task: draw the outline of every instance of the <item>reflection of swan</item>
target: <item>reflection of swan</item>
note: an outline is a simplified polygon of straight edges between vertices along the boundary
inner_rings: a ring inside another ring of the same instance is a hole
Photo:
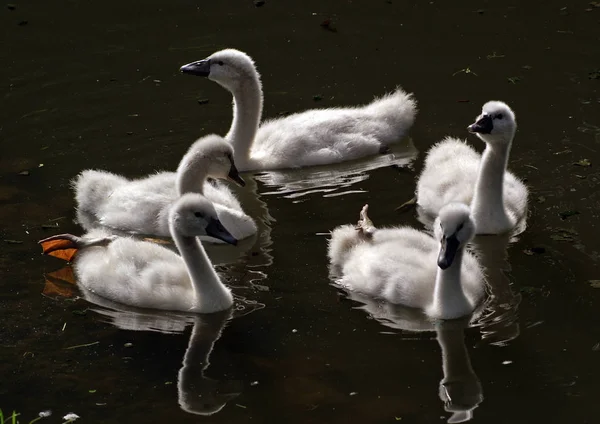
[[[279,194],[289,198],[295,198],[317,192],[322,192],[324,197],[333,197],[350,193],[363,192],[359,190],[354,190],[350,187],[369,178],[369,171],[384,167],[408,167],[416,157],[418,152],[410,138],[406,138],[401,142],[393,145],[387,153],[373,157],[313,168],[262,172],[255,176],[258,180],[273,190],[261,193],[264,195]]]
[[[59,252],[68,249],[78,249],[75,267],[79,283],[82,287],[110,300],[139,307],[190,312],[213,312],[230,308],[234,300],[229,290],[220,280],[196,236],[206,234],[235,244],[235,240],[220,224],[212,204],[199,194],[188,193],[176,201],[169,214],[169,224],[172,236],[182,256],[154,243],[114,236],[108,236],[100,230],[94,230],[83,238],[67,235],[54,236],[41,241],[45,253]]]
[[[258,228],[256,242],[248,254],[246,254],[236,262],[227,267],[227,273],[233,284],[238,296],[242,292],[238,289],[242,290],[247,288],[260,290],[268,288],[260,283],[267,278],[267,268],[271,266],[273,262],[273,257],[271,253],[273,241],[271,237],[272,225],[276,220],[271,216],[267,205],[261,198],[258,192],[258,185],[256,180],[251,175],[245,176],[247,185],[244,190],[239,190],[238,197],[243,204],[247,212],[254,218]]]
[[[394,303],[424,310],[431,317],[447,319],[457,318],[471,313],[481,302],[485,293],[485,286],[482,272],[474,256],[463,249],[473,236],[474,227],[468,206],[461,204],[449,204],[442,209],[434,227],[435,239],[425,233],[409,227],[375,229],[366,214],[366,206],[362,209],[361,218],[357,227],[346,225],[336,228],[332,233],[328,252],[332,266],[339,268],[341,276],[337,283],[345,288]]]
[[[92,216],[99,224],[107,227],[140,234],[169,236],[168,213],[171,206],[180,194],[192,192],[203,194],[212,202],[223,225],[239,240],[248,237],[256,232],[256,226],[251,218],[243,212],[241,205],[228,187],[218,182],[210,183],[205,180],[209,177],[220,178],[228,178],[243,186],[244,182],[239,176],[232,157],[233,149],[222,137],[215,135],[208,135],[193,143],[180,162],[177,172],[162,172],[136,180],[128,180],[123,177],[104,171],[87,170],[78,175],[73,182],[76,193],[77,208],[80,222],[85,225]],[[211,237],[206,239],[215,242]]]
[[[459,423],[471,420],[473,416],[473,411],[483,400],[483,393],[481,384],[471,365],[470,358],[464,340],[464,329],[467,323],[464,319],[456,322],[450,321],[437,323],[436,327],[437,339],[442,351],[442,365],[444,376],[439,385],[439,395],[444,404],[444,409],[452,414],[447,423]]]
[[[143,310],[115,303],[87,291],[82,291],[85,298],[90,302],[99,306],[94,311],[108,318],[110,323],[120,329],[136,331],[155,331],[165,333],[183,333],[188,325],[193,324],[188,346],[182,361],[182,366],[179,371],[177,388],[180,407],[186,412],[201,415],[211,415],[221,410],[228,401],[238,396],[242,390],[242,382],[234,381],[218,381],[207,377],[203,374],[209,365],[209,358],[215,343],[219,339],[226,324],[234,314],[232,309],[210,314],[193,315],[169,312]]]
[[[335,108],[312,110],[265,122],[258,128],[261,117],[263,101],[260,77],[251,58],[243,52],[231,48],[214,53],[206,59],[184,65],[180,70],[185,73],[207,77],[230,91],[234,98],[234,118],[227,138],[234,144],[236,164],[243,170],[281,169],[337,163],[379,153],[392,144],[400,141],[412,125],[416,114],[416,103],[412,95],[399,88],[394,92],[373,101],[368,105],[357,107]]]
[[[481,114],[475,123],[469,126],[469,131],[474,133],[487,145],[482,156],[464,142],[453,138],[448,138],[431,148],[428,152],[423,170],[417,184],[417,202],[426,214],[435,217],[444,205],[451,202],[460,202],[470,205],[478,234],[497,234],[506,232],[516,227],[526,214],[528,191],[524,184],[506,169],[509,153],[516,129],[516,121],[513,111],[504,103],[495,101],[485,103]]]
[[[442,351],[442,366],[444,377],[440,382],[439,389],[439,395],[446,411],[452,412],[452,416],[448,419],[448,423],[457,423],[470,420],[473,415],[473,411],[483,400],[483,394],[481,384],[471,365],[470,358],[464,342],[464,330],[469,323],[471,316],[449,321],[432,320],[421,311],[400,305],[396,305],[354,292],[345,290],[349,298],[362,304],[359,308],[364,310],[380,323],[388,327],[404,331],[415,332],[436,331],[437,339]]]
[[[178,395],[180,407],[186,412],[199,415],[211,415],[218,412],[225,406],[227,402],[239,396],[241,392],[241,385],[231,381],[218,381],[207,377],[203,374],[209,365],[209,357],[212,351],[214,344],[220,337],[225,324],[231,315],[231,311],[224,312],[196,317],[190,337],[189,343],[178,374]]]
[[[505,274],[510,268],[507,250],[510,241],[510,236],[506,234],[492,237],[486,236],[476,236],[472,242],[472,246],[484,270],[490,294],[485,310],[482,314],[477,323],[484,341],[489,344],[503,345],[519,336],[520,330],[518,319],[518,308],[521,301],[521,293],[513,293],[510,282]]]

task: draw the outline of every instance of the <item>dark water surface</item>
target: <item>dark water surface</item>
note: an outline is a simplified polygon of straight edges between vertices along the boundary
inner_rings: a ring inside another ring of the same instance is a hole
[[[49,408],[54,414],[41,422],[59,422],[68,411],[81,415],[79,422],[342,423],[430,423],[451,420],[449,410],[473,410],[474,423],[596,423],[600,414],[600,268],[600,233],[597,227],[600,187],[600,4],[583,1],[476,2],[340,1],[268,1],[260,8],[248,0],[144,2],[38,0],[1,8],[0,235],[0,409],[20,411],[25,423]],[[65,264],[42,256],[36,240],[58,232],[82,233],[75,223],[69,179],[84,168],[101,168],[133,177],[174,167],[195,137],[211,132],[226,133],[231,119],[231,95],[210,81],[178,74],[178,67],[227,46],[247,51],[255,60],[264,80],[265,118],[314,107],[361,104],[400,85],[417,96],[420,111],[404,150],[369,161],[298,172],[246,176],[249,185],[239,193],[246,211],[260,221],[261,233],[254,244],[242,247],[235,262],[218,265],[239,300],[230,322],[228,314],[205,317],[145,313],[78,297],[42,295],[47,275]],[[531,187],[528,229],[509,247],[482,244],[494,292],[493,306],[482,323],[464,330],[461,322],[417,334],[392,328],[396,319],[421,319],[351,299],[330,284],[326,255],[326,233],[337,225],[356,221],[361,206],[368,202],[376,225],[407,224],[421,228],[414,210],[400,214],[393,209],[411,197],[426,149],[446,135],[466,137],[479,148],[483,146],[465,131],[486,100],[503,99],[516,111],[519,125],[509,167]],[[337,32],[319,26],[330,17]],[[456,412],[454,420],[468,419],[468,412]],[[586,158],[592,166],[574,165]]]

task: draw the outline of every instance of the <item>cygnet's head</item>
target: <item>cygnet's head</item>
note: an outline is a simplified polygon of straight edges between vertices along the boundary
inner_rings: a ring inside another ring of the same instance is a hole
[[[235,49],[226,49],[214,53],[207,58],[184,65],[179,69],[183,73],[206,77],[216,82],[230,91],[235,91],[244,81],[259,79],[253,60],[245,53]]]
[[[487,143],[496,144],[510,144],[516,130],[516,121],[515,114],[506,103],[499,101],[490,101],[485,103],[482,109],[482,113],[476,118],[476,122],[467,127],[469,132],[474,133],[482,140]]]
[[[451,203],[446,205],[441,209],[434,225],[434,231],[436,238],[440,241],[441,246],[438,258],[438,266],[442,269],[446,269],[451,266],[458,250],[463,248],[475,235],[475,225],[470,216],[470,209],[467,205],[460,203]]]
[[[207,235],[223,241],[230,244],[236,245],[237,241],[221,223],[218,218],[215,210],[213,204],[200,194],[194,193],[188,193],[183,195],[175,202],[170,211],[169,220],[171,232],[175,232],[187,237],[191,237]]]
[[[186,172],[193,173],[195,167],[201,167],[206,176],[215,178],[228,179],[241,186],[245,186],[245,182],[240,176],[233,159],[233,147],[222,136],[211,134],[201,138],[194,142],[182,159],[179,166],[178,173],[181,174]],[[184,190],[179,192],[186,192]]]

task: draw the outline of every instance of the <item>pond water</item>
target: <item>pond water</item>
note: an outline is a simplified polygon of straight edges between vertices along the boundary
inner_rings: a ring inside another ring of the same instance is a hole
[[[0,269],[0,410],[20,412],[21,422],[30,422],[41,411],[53,411],[43,422],[60,422],[69,411],[81,416],[78,422],[343,423],[422,423],[471,420],[475,423],[594,423],[600,414],[598,375],[600,371],[600,233],[598,228],[600,141],[600,3],[586,1],[475,2],[341,1],[267,1],[259,8],[251,0],[136,2],[60,0],[56,2],[33,0],[0,9],[2,100],[0,104]],[[212,82],[179,74],[178,67],[228,46],[248,52],[256,62],[264,84],[265,117],[312,108],[365,103],[399,85],[416,95],[420,109],[408,141],[388,154],[349,164],[290,172],[246,174],[247,187],[237,191],[246,211],[260,223],[259,237],[233,251],[214,249],[210,252],[237,299],[235,311],[206,317],[142,312],[90,298],[67,282],[69,269],[57,259],[41,256],[37,240],[59,232],[79,234],[69,180],[84,168],[99,168],[133,177],[175,167],[192,140],[206,133],[226,133],[231,119],[231,95]],[[350,296],[331,285],[326,255],[327,233],[337,225],[356,222],[361,206],[367,202],[376,225],[404,224],[422,228],[414,209],[400,213],[393,209],[411,198],[426,149],[448,134],[465,138],[480,149],[482,145],[465,130],[489,99],[505,100],[516,112],[519,126],[508,167],[531,187],[527,229],[515,240],[479,241],[495,298],[484,320],[472,326],[459,322],[414,332],[398,329],[395,320],[420,320],[400,311]],[[330,18],[330,29],[320,26]]]

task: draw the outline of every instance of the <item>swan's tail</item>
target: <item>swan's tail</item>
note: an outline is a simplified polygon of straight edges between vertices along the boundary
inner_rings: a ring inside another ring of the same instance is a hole
[[[94,214],[97,210],[99,205],[102,205],[116,187],[127,182],[125,178],[109,172],[93,170],[85,170],[71,181],[71,185],[74,191],[78,210],[84,212]]]
[[[360,235],[355,226],[351,225],[343,225],[334,229],[331,234],[331,239],[329,240],[328,253],[329,258],[332,265],[339,266],[343,265],[346,259],[347,255],[355,245],[364,241],[364,237]]]
[[[415,119],[417,112],[417,102],[412,93],[408,93],[398,86],[394,92],[385,95],[376,99],[367,106],[366,110],[377,115],[377,116],[386,120],[391,124],[392,122],[399,132],[405,132],[411,127]]]

